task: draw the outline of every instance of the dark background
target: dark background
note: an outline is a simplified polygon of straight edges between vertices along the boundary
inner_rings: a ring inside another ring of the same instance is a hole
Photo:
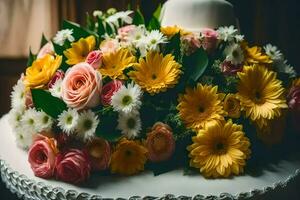
[[[240,23],[241,33],[245,35],[250,44],[259,44],[263,45],[271,43],[278,46],[282,51],[291,65],[295,67],[299,74],[300,71],[300,38],[300,0],[227,0],[234,5],[236,15]],[[96,9],[105,10],[111,7],[123,10],[127,8],[128,2],[134,7],[139,6],[148,19],[159,3],[165,2],[165,0],[60,0],[58,6],[60,20],[65,19],[71,20],[83,24],[85,23],[85,12],[91,12]],[[0,116],[8,112],[10,108],[10,104],[9,95],[13,86],[21,73],[25,70],[26,64],[26,58],[10,59],[0,58]],[[2,182],[0,184],[0,199],[7,200],[18,199],[13,195],[7,190]]]

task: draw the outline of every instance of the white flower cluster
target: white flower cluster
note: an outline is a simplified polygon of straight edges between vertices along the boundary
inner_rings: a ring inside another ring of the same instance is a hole
[[[73,135],[84,141],[88,141],[92,139],[95,135],[96,129],[99,123],[99,120],[96,114],[90,110],[84,111],[80,113],[79,114],[77,110],[69,108],[68,110],[62,112],[58,117],[58,125],[62,130],[62,131],[68,135]]]
[[[244,36],[239,34],[238,35],[239,31],[232,25],[230,26],[219,27],[217,31],[218,35],[218,39],[227,42],[233,42],[235,40],[236,42],[240,42],[244,40]]]
[[[296,72],[293,67],[288,64],[283,55],[281,51],[275,46],[270,44],[266,44],[268,45],[264,46],[264,49],[266,53],[273,61],[273,66],[274,66],[276,71],[278,72],[287,74],[290,77],[288,78],[293,78],[297,76]]]
[[[33,108],[30,108],[26,110],[24,109],[12,109],[9,114],[9,121],[13,128],[16,135],[16,137],[17,145],[22,148],[27,149],[29,148],[32,143],[32,139],[35,134],[51,130],[53,122],[53,119],[45,113],[41,111],[38,111]]]
[[[142,92],[141,87],[136,84],[132,83],[128,83],[127,88],[124,84],[112,97],[112,99],[111,103],[113,107],[113,109],[119,113],[117,129],[121,130],[122,133],[128,138],[134,138],[138,136],[141,130],[141,121],[139,112],[139,108],[140,108],[142,103],[141,102]]]
[[[73,33],[73,29],[64,29],[62,30],[57,32],[54,38],[53,37],[53,42],[61,46],[63,46],[66,40],[70,41],[68,42],[72,42],[76,39],[72,36]]]
[[[146,56],[146,55],[148,51],[159,51],[159,44],[162,44],[167,42],[167,38],[158,30],[147,31],[144,25],[141,25],[134,28],[130,31],[129,30],[128,35],[126,39],[125,46],[131,46],[139,50],[140,53],[142,57]]]
[[[129,15],[133,13],[133,11],[127,10],[129,11],[124,11],[116,12],[115,14],[111,15],[105,19],[105,23],[106,22],[111,26],[113,27],[114,25],[117,29],[118,28],[123,24],[125,23],[127,24],[131,24],[133,20]],[[96,13],[99,14],[101,13]],[[122,23],[119,23],[120,22]]]

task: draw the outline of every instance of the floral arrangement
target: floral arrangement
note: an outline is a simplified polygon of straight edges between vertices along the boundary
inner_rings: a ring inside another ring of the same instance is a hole
[[[155,12],[150,22],[146,22],[140,10],[118,12],[111,8],[107,12],[95,11],[92,16],[88,15],[86,28],[64,20],[61,29],[50,42],[43,37],[41,48],[37,55],[30,52],[27,69],[15,86],[11,95],[12,107],[10,114],[10,122],[15,133],[17,144],[28,151],[28,160],[35,175],[46,179],[53,178],[78,185],[87,180],[91,173],[133,175],[146,170],[151,170],[156,175],[181,167],[189,171],[196,171],[208,178],[226,177],[242,174],[252,151],[252,158],[258,156],[251,147],[262,142],[267,146],[278,144],[283,140],[287,116],[298,119],[300,110],[300,81],[294,69],[288,64],[283,55],[276,47],[269,44],[264,47],[250,46],[233,26],[221,27],[216,30],[204,29],[199,33],[192,33],[177,26],[161,27],[159,21],[160,6]]]

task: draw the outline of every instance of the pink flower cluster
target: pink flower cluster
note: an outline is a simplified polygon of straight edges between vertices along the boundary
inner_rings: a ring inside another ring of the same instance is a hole
[[[103,140],[103,147],[100,152],[97,152],[97,149],[92,151],[90,147],[88,147],[82,150],[72,148],[66,149],[60,152],[58,148],[56,139],[47,137],[39,134],[35,139],[34,143],[29,150],[28,159],[35,176],[43,178],[48,179],[55,177],[59,180],[70,183],[75,184],[79,184],[85,181],[89,178],[91,170],[104,170],[108,167],[110,159],[110,146],[107,141]]]

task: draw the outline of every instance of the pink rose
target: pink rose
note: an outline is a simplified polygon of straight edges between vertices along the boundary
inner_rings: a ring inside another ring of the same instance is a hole
[[[190,33],[192,34],[184,35],[182,38],[183,44],[187,45],[186,46],[187,51],[187,55],[189,55],[196,51],[197,49],[201,47],[201,45],[200,38],[195,35],[196,34]]]
[[[224,61],[221,65],[221,70],[224,74],[225,75],[229,76],[231,75],[235,75],[238,73],[236,72],[241,72],[243,68],[243,66],[241,65],[234,65],[230,62],[228,61]]]
[[[101,43],[100,48],[103,54],[110,53],[117,51],[120,45],[119,44],[118,40],[116,39],[107,39],[105,40]]]
[[[85,62],[91,65],[95,70],[99,68],[102,64],[102,60],[103,56],[102,52],[99,50],[95,50],[91,52],[90,52],[87,57]]]
[[[61,70],[57,70],[56,72],[48,84],[48,87],[49,89],[53,87],[57,81],[64,78],[64,72]]]
[[[206,28],[201,31],[202,41],[201,46],[202,44],[203,48],[209,52],[213,51],[216,48],[218,39],[218,34],[215,30],[207,28]]]
[[[122,27],[118,29],[118,37],[121,39],[119,40],[126,41],[127,41],[128,33],[134,30],[136,27],[135,25],[129,25]]]
[[[56,160],[56,178],[63,181],[74,184],[78,184],[83,182],[89,178],[91,169],[90,162],[88,158],[88,154],[86,152],[76,149],[71,149],[63,153],[58,154]]]
[[[115,92],[116,92],[120,89],[123,84],[122,81],[118,80],[112,80],[112,81],[104,85],[102,89],[101,97],[101,101],[103,105],[110,105],[111,103],[111,99]]]
[[[56,141],[55,139],[46,137],[42,135],[37,135],[33,144],[29,150],[28,156],[28,160],[30,164],[35,176],[43,178],[50,178],[53,176],[55,169],[55,163],[56,155],[58,154],[58,150],[56,146]]]
[[[292,110],[299,111],[300,113],[300,87],[293,86],[288,93],[287,98],[288,105]]]
[[[108,168],[109,166],[110,159],[111,153],[111,149],[109,144],[106,140],[99,138],[97,138],[88,143],[86,149],[90,156],[91,164],[93,170],[104,170]]]
[[[40,50],[37,56],[37,59],[41,58],[48,54],[50,55],[54,55],[54,48],[52,43],[50,42],[49,42],[45,44]]]
[[[62,98],[68,106],[73,108],[80,109],[89,108],[94,107],[100,104],[100,97],[102,86],[102,75],[87,63],[83,62],[75,65],[68,70],[62,83]]]

